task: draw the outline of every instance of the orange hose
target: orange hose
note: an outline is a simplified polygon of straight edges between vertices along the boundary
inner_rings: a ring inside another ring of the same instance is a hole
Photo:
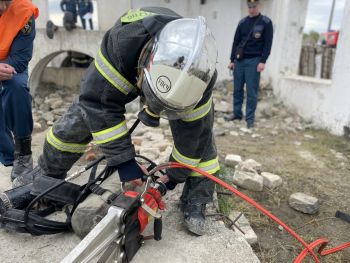
[[[198,168],[175,162],[171,162],[162,164],[155,168],[153,172],[170,168],[186,168],[201,174],[206,177],[223,187],[235,194],[242,199],[251,204],[264,214],[280,225],[289,233],[302,244],[305,248],[298,256],[294,261],[294,263],[301,263],[309,253],[312,256],[315,262],[320,263],[320,261],[313,250],[314,249],[319,246],[318,252],[321,256],[325,256],[339,251],[344,249],[350,246],[350,242],[341,245],[328,250],[323,251],[328,243],[328,240],[324,238],[319,239],[315,241],[310,244],[308,244],[294,231],[291,228],[265,208],[253,200],[230,185],[216,177]]]

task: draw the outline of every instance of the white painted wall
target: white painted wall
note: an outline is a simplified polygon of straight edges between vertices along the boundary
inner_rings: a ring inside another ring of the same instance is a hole
[[[275,94],[288,106],[304,118],[312,122],[316,125],[320,127],[329,129],[333,134],[342,135],[344,132],[344,126],[350,127],[350,91],[349,87],[350,75],[350,30],[347,28],[350,23],[350,1],[347,0],[345,5],[341,32],[333,70],[333,80],[326,80],[297,76],[298,62],[296,57],[293,58],[293,53],[299,56],[299,53],[294,53],[299,50],[298,43],[292,45],[288,45],[283,48],[284,43],[289,43],[288,39],[297,33],[294,23],[298,22],[292,17],[286,20],[284,27],[294,33],[290,37],[280,32],[276,41],[278,49],[274,55],[281,59],[275,58],[274,60],[277,64],[272,66],[273,70],[271,75],[273,79]]]
[[[333,81],[332,88],[327,96],[327,106],[325,112],[330,113],[325,116],[325,121],[330,129],[337,134],[342,134],[344,126],[350,127],[350,90],[349,86],[350,78],[350,32],[349,28],[350,22],[350,1],[347,0],[345,5],[343,18],[340,37],[333,70]]]

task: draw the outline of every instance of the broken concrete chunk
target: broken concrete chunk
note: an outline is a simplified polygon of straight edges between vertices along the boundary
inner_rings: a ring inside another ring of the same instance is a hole
[[[260,174],[262,171],[262,165],[254,160],[253,159],[249,159],[240,163],[236,166],[236,170],[238,170],[250,172],[256,172]]]
[[[319,208],[319,201],[317,198],[307,195],[303,193],[295,193],[290,196],[289,201],[289,205],[294,209],[301,212],[308,214],[314,214],[318,212]]]
[[[249,172],[238,170],[236,170],[233,177],[233,183],[239,186],[248,190],[255,191],[263,191],[263,179],[260,175],[255,172]]]
[[[236,225],[245,233],[243,234],[242,232],[242,234],[246,240],[250,245],[252,245],[258,242],[258,238],[255,232],[250,225],[250,224],[247,218],[243,215],[242,214],[236,222]],[[232,211],[229,216],[229,217],[233,222],[240,214],[240,212],[236,211]],[[241,231],[237,228],[233,226],[233,227],[235,231],[241,233]]]
[[[242,160],[241,156],[232,154],[228,154],[227,156],[226,154],[225,160],[225,164],[230,167],[234,167],[241,162],[242,162]]]
[[[270,189],[274,189],[280,186],[282,183],[283,182],[281,177],[277,175],[270,173],[266,172],[262,172],[261,175],[263,178],[263,182],[264,186],[268,187]]]

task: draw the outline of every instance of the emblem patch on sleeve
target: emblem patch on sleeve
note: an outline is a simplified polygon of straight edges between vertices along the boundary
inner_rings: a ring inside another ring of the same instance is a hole
[[[31,33],[32,29],[32,20],[30,20],[24,27],[21,31],[24,35],[29,35]]]

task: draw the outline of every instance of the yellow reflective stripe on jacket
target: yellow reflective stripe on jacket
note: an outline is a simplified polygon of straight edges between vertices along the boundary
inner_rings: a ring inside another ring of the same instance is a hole
[[[202,118],[207,115],[210,111],[212,106],[212,96],[206,103],[199,107],[195,109],[190,111],[187,113],[181,114],[181,118],[183,121],[190,122],[195,121]]]
[[[130,92],[131,92],[134,87],[134,86],[121,75],[108,61],[103,55],[101,51],[101,49],[95,59],[95,65],[99,72],[116,88],[121,92],[126,95]]]
[[[87,144],[82,144],[68,143],[64,143],[53,134],[52,127],[47,134],[46,137],[47,142],[52,146],[57,149],[61,151],[75,153],[83,153],[86,149]]]
[[[121,137],[127,133],[128,133],[127,124],[126,126],[126,121],[124,121],[119,124],[115,126],[98,132],[92,133],[94,139],[97,145],[98,144],[103,144],[112,141]]]
[[[220,170],[220,166],[217,158],[211,160],[199,163],[197,167],[198,168],[204,171],[205,171],[210,174],[213,174]],[[192,176],[204,176],[199,173],[195,172],[193,172],[189,175]]]
[[[199,164],[200,160],[201,159],[195,159],[189,158],[183,155],[176,149],[175,144],[173,147],[172,156],[177,162],[191,166],[195,167]]]
[[[151,12],[143,11],[139,9],[135,10],[132,9],[128,11],[128,13],[121,18],[121,22],[124,23],[129,23],[133,22],[138,21],[146,17],[156,15],[156,14]]]

